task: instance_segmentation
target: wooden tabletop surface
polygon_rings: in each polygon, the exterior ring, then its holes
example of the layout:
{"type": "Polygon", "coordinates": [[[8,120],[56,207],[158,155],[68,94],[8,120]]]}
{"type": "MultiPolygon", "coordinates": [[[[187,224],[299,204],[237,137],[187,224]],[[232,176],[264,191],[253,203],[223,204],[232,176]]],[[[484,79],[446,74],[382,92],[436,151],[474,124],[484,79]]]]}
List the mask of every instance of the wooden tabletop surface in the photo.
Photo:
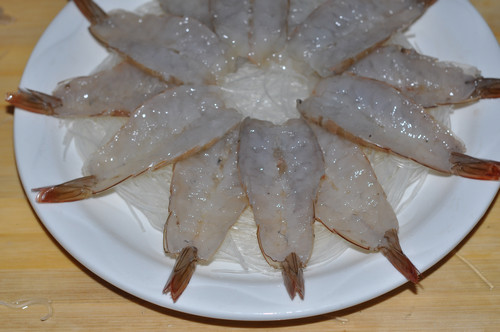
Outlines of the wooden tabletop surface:
{"type": "MultiPolygon", "coordinates": [[[[240,330],[257,328],[292,331],[392,331],[415,330],[500,331],[500,201],[495,199],[489,210],[469,236],[441,262],[425,273],[416,294],[406,285],[378,298],[342,311],[309,318],[278,322],[240,322],[224,321],[192,316],[159,307],[132,296],[107,283],[90,272],[68,254],[48,233],[32,209],[24,193],[17,173],[13,149],[13,111],[2,98],[0,102],[0,181],[0,301],[13,302],[23,298],[49,300],[51,305],[34,304],[23,310],[0,306],[0,330],[133,330],[187,330],[191,331],[240,330]],[[40,318],[53,308],[53,316],[42,322],[40,318]]],[[[1,0],[0,6],[11,19],[0,18],[0,96],[17,88],[27,61],[39,37],[60,10],[68,3],[64,0],[1,0]]],[[[490,26],[499,41],[500,39],[500,0],[470,0],[490,26]]]]}

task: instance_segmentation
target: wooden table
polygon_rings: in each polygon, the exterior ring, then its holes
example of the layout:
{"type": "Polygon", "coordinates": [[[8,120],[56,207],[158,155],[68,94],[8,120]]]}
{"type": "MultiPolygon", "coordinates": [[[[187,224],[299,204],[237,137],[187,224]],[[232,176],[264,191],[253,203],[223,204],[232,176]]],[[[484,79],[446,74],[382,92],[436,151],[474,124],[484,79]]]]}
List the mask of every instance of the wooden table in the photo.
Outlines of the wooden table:
{"type": "MultiPolygon", "coordinates": [[[[0,181],[0,301],[13,301],[23,298],[46,298],[52,302],[53,316],[44,322],[39,319],[47,313],[47,306],[33,305],[25,310],[15,310],[0,306],[0,330],[92,330],[143,330],[147,329],[205,331],[228,329],[237,330],[264,328],[291,331],[347,330],[352,331],[425,330],[500,331],[500,201],[495,200],[487,213],[474,230],[460,245],[441,262],[424,274],[417,295],[409,287],[403,286],[379,298],[343,311],[299,320],[279,322],[229,322],[196,317],[161,308],[129,295],[96,277],[66,253],[44,228],[27,201],[18,177],[14,158],[12,137],[13,119],[12,110],[2,99],[0,117],[0,181]]],[[[1,0],[0,5],[15,21],[0,25],[0,95],[16,89],[28,58],[44,29],[67,2],[63,0],[1,0]]],[[[487,21],[500,40],[500,0],[471,0],[487,21]]]]}

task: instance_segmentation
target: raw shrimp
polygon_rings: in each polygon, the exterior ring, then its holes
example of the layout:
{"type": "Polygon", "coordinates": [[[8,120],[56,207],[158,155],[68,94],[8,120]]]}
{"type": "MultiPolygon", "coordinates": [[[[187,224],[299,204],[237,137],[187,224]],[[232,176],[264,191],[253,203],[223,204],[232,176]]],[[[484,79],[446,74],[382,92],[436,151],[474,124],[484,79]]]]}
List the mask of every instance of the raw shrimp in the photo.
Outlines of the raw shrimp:
{"type": "Polygon", "coordinates": [[[161,7],[164,11],[172,15],[184,17],[189,17],[194,18],[210,28],[212,27],[212,19],[210,11],[210,0],[188,0],[190,1],[182,0],[158,0],[161,7]]]}
{"type": "Polygon", "coordinates": [[[325,174],[320,184],[315,205],[315,217],[329,229],[355,245],[373,252],[382,252],[395,267],[410,281],[417,283],[419,272],[403,252],[399,243],[398,234],[398,221],[393,209],[387,200],[384,192],[369,162],[359,146],[337,135],[330,133],[318,126],[313,124],[312,128],[322,149],[325,163],[325,174]]]}
{"type": "Polygon", "coordinates": [[[290,7],[288,16],[287,20],[288,26],[288,33],[292,34],[296,27],[304,21],[308,17],[310,13],[320,5],[328,0],[310,0],[306,1],[302,0],[290,0],[290,7]]]}
{"type": "Polygon", "coordinates": [[[304,101],[298,101],[297,106],[300,113],[309,120],[335,133],[339,133],[358,142],[383,149],[414,160],[419,163],[444,173],[479,179],[498,180],[500,176],[500,163],[492,161],[478,159],[465,155],[465,147],[451,132],[448,128],[439,123],[420,105],[415,103],[398,90],[387,84],[379,81],[345,74],[325,79],[318,84],[313,95],[304,101]]]}
{"type": "Polygon", "coordinates": [[[94,37],[110,48],[167,81],[188,84],[214,83],[219,75],[225,72],[231,66],[225,58],[226,47],[209,28],[193,18],[172,16],[147,14],[143,16],[121,10],[113,11],[107,14],[91,0],[75,0],[75,3],[91,23],[90,30],[94,37]]]}
{"type": "Polygon", "coordinates": [[[259,64],[275,53],[281,51],[285,46],[287,35],[287,30],[288,0],[211,0],[211,6],[214,28],[220,39],[231,47],[231,56],[238,56],[248,58],[252,61],[259,64]]]}
{"type": "Polygon", "coordinates": [[[420,54],[412,49],[407,49],[397,45],[388,45],[377,49],[353,65],[348,71],[354,74],[383,81],[396,87],[415,101],[425,107],[430,107],[447,104],[455,104],[473,101],[482,98],[500,98],[500,79],[482,77],[476,68],[469,68],[465,69],[453,64],[439,61],[435,58],[420,54]]]}
{"type": "Polygon", "coordinates": [[[324,172],[322,154],[315,137],[308,125],[301,119],[292,119],[281,125],[274,125],[270,122],[246,118],[241,125],[240,134],[239,167],[241,176],[258,229],[258,240],[263,254],[270,265],[281,268],[286,288],[292,300],[297,292],[302,299],[304,295],[304,284],[302,270],[310,258],[314,237],[313,228],[314,216],[313,203],[320,179],[324,172]]]}
{"type": "Polygon", "coordinates": [[[8,94],[6,100],[13,105],[34,112],[63,118],[72,117],[80,117],[110,115],[117,116],[129,116],[136,108],[140,106],[149,98],[167,89],[168,84],[125,61],[116,65],[110,69],[104,70],[92,75],[73,78],[59,83],[51,95],[28,89],[20,89],[15,93],[8,94]]]}
{"type": "Polygon", "coordinates": [[[242,119],[241,115],[232,109],[226,109],[223,102],[219,96],[219,89],[212,86],[183,86],[163,92],[152,98],[136,110],[126,123],[108,143],[99,148],[84,166],[85,172],[90,175],[58,185],[35,189],[38,193],[37,202],[64,202],[85,199],[105,190],[129,178],[149,170],[153,170],[191,155],[213,144],[227,132],[238,125],[242,119]]]}
{"type": "Polygon", "coordinates": [[[353,63],[367,54],[376,47],[387,40],[395,33],[405,29],[424,13],[427,7],[436,1],[434,0],[346,0],[341,1],[331,0],[326,2],[314,10],[303,23],[298,26],[292,35],[288,45],[288,53],[297,60],[305,62],[322,77],[326,77],[334,73],[340,73],[353,63]]]}
{"type": "Polygon", "coordinates": [[[236,221],[248,204],[247,198],[241,184],[237,166],[238,130],[232,130],[222,139],[210,148],[191,157],[175,163],[171,183],[171,191],[168,218],[164,228],[164,249],[167,253],[178,254],[176,264],[164,289],[164,293],[169,292],[175,302],[187,286],[197,261],[210,261],[223,241],[229,229],[236,221]]]}

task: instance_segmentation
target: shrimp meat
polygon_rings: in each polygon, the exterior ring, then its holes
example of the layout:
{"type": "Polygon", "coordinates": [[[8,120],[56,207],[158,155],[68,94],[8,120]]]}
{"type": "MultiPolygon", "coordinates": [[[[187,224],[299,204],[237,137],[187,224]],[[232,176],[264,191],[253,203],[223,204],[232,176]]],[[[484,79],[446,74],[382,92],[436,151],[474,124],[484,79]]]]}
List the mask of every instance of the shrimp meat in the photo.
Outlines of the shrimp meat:
{"type": "Polygon", "coordinates": [[[110,69],[104,70],[92,75],[73,78],[59,83],[51,95],[29,89],[20,89],[15,93],[8,94],[6,101],[17,107],[37,113],[63,118],[112,115],[110,116],[128,116],[138,107],[151,97],[167,89],[168,85],[164,82],[133,65],[123,61],[110,69]]]}
{"type": "Polygon", "coordinates": [[[233,109],[226,109],[220,97],[218,88],[209,86],[194,87],[190,86],[180,86],[153,97],[135,111],[128,121],[115,135],[109,142],[99,148],[84,165],[85,172],[89,175],[59,185],[33,189],[38,192],[37,202],[61,202],[85,199],[112,187],[128,178],[138,175],[148,170],[153,170],[180,160],[210,146],[239,124],[242,116],[233,109]]]}
{"type": "Polygon", "coordinates": [[[266,121],[246,118],[241,125],[240,133],[239,166],[241,176],[258,229],[258,240],[263,254],[270,265],[281,268],[285,285],[292,300],[297,293],[303,299],[304,291],[302,269],[310,259],[314,236],[313,230],[314,214],[313,203],[320,180],[324,172],[323,162],[321,152],[315,137],[308,125],[302,119],[292,119],[281,125],[274,125],[266,121]]]}
{"type": "Polygon", "coordinates": [[[278,52],[285,47],[287,35],[287,18],[289,5],[288,0],[212,0],[210,2],[214,27],[215,31],[220,38],[231,47],[231,56],[238,56],[247,58],[256,63],[261,63],[273,54],[278,52]]]}
{"type": "Polygon", "coordinates": [[[178,162],[174,166],[169,207],[169,215],[164,228],[164,248],[165,252],[178,255],[176,265],[163,292],[170,292],[174,302],[179,297],[188,283],[197,262],[210,260],[222,243],[229,229],[236,221],[248,204],[247,198],[241,184],[237,166],[238,130],[234,129],[210,148],[178,162]]]}
{"type": "Polygon", "coordinates": [[[305,62],[321,76],[326,77],[334,73],[340,73],[353,63],[387,40],[394,34],[407,28],[425,12],[426,8],[436,1],[434,0],[352,0],[347,1],[329,0],[315,9],[302,24],[295,29],[288,44],[288,50],[291,56],[297,60],[305,62]]]}
{"type": "Polygon", "coordinates": [[[331,231],[357,246],[372,252],[382,252],[399,272],[411,281],[417,284],[419,272],[402,251],[397,234],[399,226],[395,212],[387,200],[386,195],[376,177],[375,173],[365,155],[359,146],[318,126],[313,125],[312,128],[322,149],[325,162],[325,174],[320,184],[315,205],[315,217],[331,231]]]}
{"type": "Polygon", "coordinates": [[[188,0],[190,1],[182,0],[158,0],[161,7],[166,13],[177,16],[194,18],[202,23],[206,26],[211,28],[212,24],[212,19],[210,11],[210,0],[188,0]]]}
{"type": "Polygon", "coordinates": [[[398,90],[380,81],[345,74],[325,79],[318,84],[313,95],[304,101],[298,101],[297,107],[300,113],[309,120],[335,133],[339,133],[352,140],[366,145],[383,149],[413,160],[423,165],[444,173],[479,179],[492,180],[500,180],[500,162],[476,159],[465,155],[465,146],[454,136],[450,130],[435,120],[421,105],[417,104],[398,90]]]}
{"type": "Polygon", "coordinates": [[[356,75],[367,77],[383,81],[396,87],[415,101],[425,107],[433,107],[439,105],[464,103],[474,101],[480,98],[500,98],[500,79],[482,77],[476,68],[468,68],[464,69],[456,65],[438,60],[435,58],[423,55],[411,49],[406,49],[397,45],[388,45],[377,49],[373,52],[353,65],[348,71],[356,75]]]}
{"type": "Polygon", "coordinates": [[[90,31],[95,38],[113,50],[168,82],[190,84],[213,83],[219,75],[229,68],[229,63],[225,58],[225,46],[209,28],[193,18],[161,15],[146,14],[142,16],[122,10],[115,10],[107,14],[91,0],[75,0],[75,3],[91,23],[90,31]]]}

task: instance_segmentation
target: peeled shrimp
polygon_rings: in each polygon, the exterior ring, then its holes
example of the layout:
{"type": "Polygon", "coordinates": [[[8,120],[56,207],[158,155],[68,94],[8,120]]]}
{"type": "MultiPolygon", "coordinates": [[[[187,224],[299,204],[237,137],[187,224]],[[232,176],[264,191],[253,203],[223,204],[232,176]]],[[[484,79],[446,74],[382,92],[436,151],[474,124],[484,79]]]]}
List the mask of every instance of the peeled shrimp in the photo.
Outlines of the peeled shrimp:
{"type": "Polygon", "coordinates": [[[318,126],[313,125],[312,128],[322,149],[325,162],[325,174],[320,184],[315,205],[315,217],[329,229],[355,245],[373,252],[382,252],[395,267],[410,281],[417,283],[419,272],[403,252],[399,243],[398,234],[398,221],[393,209],[390,205],[382,188],[369,162],[359,146],[337,135],[332,134],[318,126]]]}
{"type": "Polygon", "coordinates": [[[210,10],[210,0],[188,0],[190,1],[182,0],[158,0],[161,7],[166,12],[172,15],[184,17],[190,17],[194,18],[210,28],[212,25],[212,20],[210,10]]]}
{"type": "Polygon", "coordinates": [[[194,87],[190,86],[183,86],[166,91],[152,98],[136,110],[126,123],[109,142],[98,149],[84,165],[85,172],[89,175],[58,185],[35,189],[38,193],[36,200],[40,202],[64,202],[85,199],[105,190],[127,179],[149,170],[153,170],[193,154],[213,144],[227,132],[236,127],[241,120],[241,115],[232,109],[226,109],[220,97],[218,88],[209,86],[194,87]]]}
{"type": "Polygon", "coordinates": [[[341,75],[322,80],[315,89],[314,95],[303,101],[298,101],[297,107],[300,113],[309,120],[335,133],[339,133],[357,142],[387,150],[410,159],[441,172],[479,179],[496,180],[500,179],[500,163],[492,161],[478,159],[465,155],[465,147],[447,128],[438,122],[420,105],[415,103],[396,89],[385,83],[376,80],[348,75],[341,75]]]}
{"type": "Polygon", "coordinates": [[[214,83],[217,77],[230,67],[225,58],[225,46],[209,28],[193,18],[162,15],[147,14],[143,16],[118,9],[107,14],[91,0],[75,0],[75,3],[91,23],[90,30],[94,37],[110,48],[167,81],[188,84],[214,83]]]}
{"type": "Polygon", "coordinates": [[[287,35],[287,30],[288,0],[213,0],[210,2],[213,19],[214,28],[220,39],[231,47],[230,55],[234,57],[236,56],[247,57],[252,61],[260,64],[273,54],[278,52],[285,47],[287,35]]]}
{"type": "Polygon", "coordinates": [[[320,5],[328,0],[311,0],[307,1],[301,0],[290,0],[290,6],[289,13],[287,21],[288,25],[288,33],[291,34],[299,24],[301,24],[308,17],[310,13],[320,5]]]}
{"type": "Polygon", "coordinates": [[[274,125],[270,122],[246,118],[241,125],[240,132],[239,167],[241,176],[258,229],[258,240],[263,254],[270,265],[281,268],[286,288],[292,300],[297,293],[302,299],[304,295],[304,285],[302,269],[310,258],[314,238],[313,229],[314,216],[313,203],[320,179],[324,172],[323,162],[320,148],[313,133],[307,124],[302,119],[292,119],[281,125],[274,125]]]}
{"type": "Polygon", "coordinates": [[[425,107],[431,107],[446,104],[454,104],[468,102],[483,98],[500,98],[500,79],[483,78],[477,69],[473,68],[466,70],[454,64],[439,61],[434,58],[420,54],[411,49],[406,49],[397,45],[388,45],[377,49],[351,67],[348,71],[354,74],[383,81],[396,87],[415,101],[425,107]]]}
{"type": "Polygon", "coordinates": [[[431,5],[436,0],[354,0],[344,1],[329,0],[314,10],[303,23],[298,26],[292,35],[287,47],[291,56],[297,60],[305,62],[322,77],[326,77],[334,73],[340,73],[353,63],[367,54],[376,47],[387,40],[395,33],[405,29],[424,13],[427,7],[431,5]]]}
{"type": "Polygon", "coordinates": [[[248,204],[246,196],[241,184],[237,166],[238,130],[233,130],[222,139],[210,148],[191,157],[175,163],[171,183],[171,191],[168,218],[164,228],[164,248],[166,252],[178,254],[176,265],[164,289],[164,293],[169,292],[175,302],[187,286],[197,261],[209,261],[213,256],[223,241],[229,229],[236,221],[248,204]]]}
{"type": "Polygon", "coordinates": [[[14,106],[34,112],[57,117],[81,117],[106,115],[121,116],[128,116],[147,99],[167,89],[168,84],[125,61],[116,65],[110,69],[104,70],[92,75],[73,78],[59,83],[51,95],[28,89],[20,89],[15,93],[8,94],[6,100],[14,106]]]}

